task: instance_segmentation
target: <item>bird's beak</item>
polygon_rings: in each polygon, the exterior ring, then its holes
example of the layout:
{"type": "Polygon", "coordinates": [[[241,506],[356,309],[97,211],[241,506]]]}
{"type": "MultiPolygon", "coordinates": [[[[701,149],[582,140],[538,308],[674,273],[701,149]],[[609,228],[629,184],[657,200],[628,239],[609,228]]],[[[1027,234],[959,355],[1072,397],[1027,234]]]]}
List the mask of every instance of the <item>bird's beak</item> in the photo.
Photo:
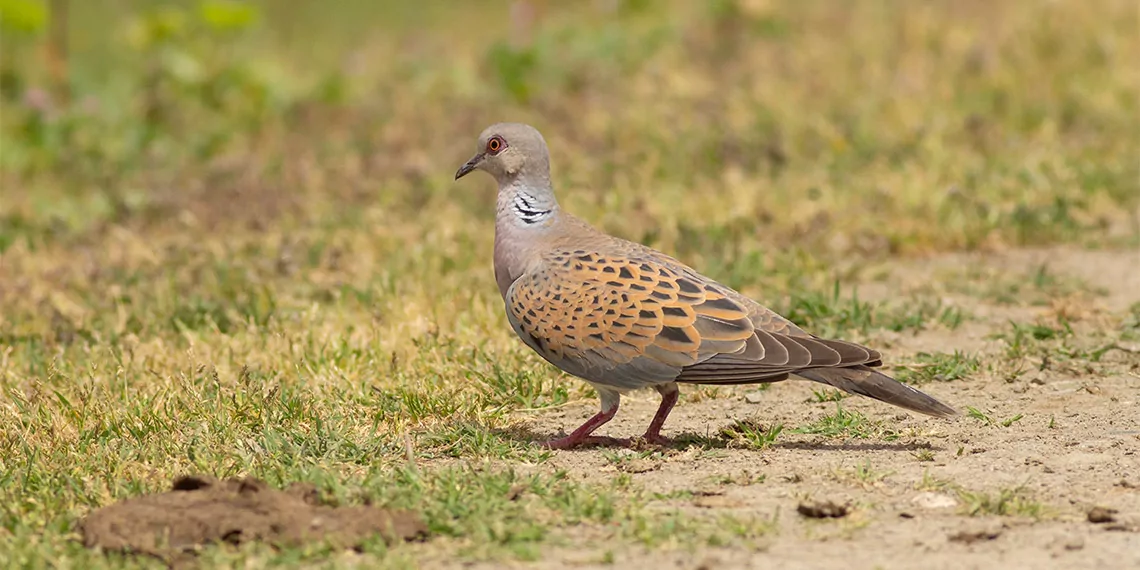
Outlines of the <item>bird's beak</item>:
{"type": "Polygon", "coordinates": [[[462,177],[473,171],[484,158],[484,153],[478,153],[457,170],[455,174],[455,179],[457,180],[462,177]]]}

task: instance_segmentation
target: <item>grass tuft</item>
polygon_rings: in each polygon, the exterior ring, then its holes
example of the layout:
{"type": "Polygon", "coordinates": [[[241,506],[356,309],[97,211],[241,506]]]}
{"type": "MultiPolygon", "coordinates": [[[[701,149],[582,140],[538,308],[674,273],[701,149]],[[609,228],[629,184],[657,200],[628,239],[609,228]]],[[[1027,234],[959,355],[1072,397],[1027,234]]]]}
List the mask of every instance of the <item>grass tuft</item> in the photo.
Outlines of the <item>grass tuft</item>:
{"type": "Polygon", "coordinates": [[[894,441],[900,437],[900,433],[896,430],[879,421],[873,421],[860,412],[844,410],[838,401],[835,414],[823,416],[813,423],[793,429],[791,433],[814,435],[819,435],[829,438],[878,439],[886,441],[894,441]]]}
{"type": "Polygon", "coordinates": [[[755,421],[747,420],[736,420],[732,425],[721,430],[720,434],[722,438],[734,444],[738,444],[747,448],[760,450],[772,446],[784,429],[780,423],[765,428],[755,421]]]}
{"type": "Polygon", "coordinates": [[[913,363],[901,368],[897,377],[900,381],[912,384],[922,384],[934,381],[947,382],[965,379],[979,370],[981,363],[979,358],[956,350],[952,353],[931,353],[921,352],[916,355],[913,363]]]}

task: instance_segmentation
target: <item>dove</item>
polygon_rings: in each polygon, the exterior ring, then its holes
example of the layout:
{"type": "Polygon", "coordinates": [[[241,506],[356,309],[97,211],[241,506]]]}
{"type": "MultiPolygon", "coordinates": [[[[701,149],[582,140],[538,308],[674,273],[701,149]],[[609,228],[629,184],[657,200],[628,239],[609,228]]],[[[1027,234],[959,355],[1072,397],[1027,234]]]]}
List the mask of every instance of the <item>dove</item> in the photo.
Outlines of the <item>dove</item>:
{"type": "Polygon", "coordinates": [[[662,400],[642,439],[653,444],[669,443],[660,431],[679,398],[679,384],[728,385],[778,382],[795,376],[931,416],[948,418],[959,413],[949,406],[874,369],[883,363],[879,351],[850,342],[817,337],[757,302],[651,247],[608,235],[560,208],[552,187],[547,143],[537,129],[521,123],[498,123],[480,133],[477,153],[455,172],[456,181],[477,169],[491,175],[498,184],[494,246],[494,274],[511,328],[523,342],[550,364],[589,383],[598,393],[601,410],[568,435],[541,444],[551,449],[568,449],[587,444],[621,441],[592,434],[616,415],[622,395],[637,389],[654,388],[662,400]]]}

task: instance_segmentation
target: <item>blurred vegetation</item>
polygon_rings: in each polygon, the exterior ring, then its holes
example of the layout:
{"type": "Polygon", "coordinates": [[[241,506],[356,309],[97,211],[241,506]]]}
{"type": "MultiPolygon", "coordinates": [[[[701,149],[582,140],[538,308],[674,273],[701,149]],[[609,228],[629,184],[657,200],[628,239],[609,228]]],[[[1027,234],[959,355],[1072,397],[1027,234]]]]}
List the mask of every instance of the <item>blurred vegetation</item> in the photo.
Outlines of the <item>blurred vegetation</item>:
{"type": "Polygon", "coordinates": [[[808,245],[830,250],[913,251],[1045,244],[1060,241],[1136,243],[1140,181],[1140,102],[1134,3],[1123,1],[992,6],[981,1],[902,7],[886,0],[847,4],[722,0],[700,4],[615,0],[572,3],[487,1],[420,9],[393,2],[342,1],[333,11],[305,1],[247,3],[228,1],[70,3],[65,101],[44,64],[50,17],[41,0],[5,0],[0,91],[3,99],[2,158],[4,197],[0,250],[19,240],[31,247],[93,235],[109,225],[163,226],[189,211],[202,223],[336,220],[358,205],[415,225],[414,213],[431,203],[453,203],[486,218],[486,194],[455,190],[446,176],[481,127],[500,118],[536,122],[554,144],[559,187],[577,211],[632,236],[693,254],[721,247],[808,245]],[[218,207],[237,198],[250,208],[218,207]],[[635,224],[616,224],[637,213],[635,224]]]}
{"type": "Polygon", "coordinates": [[[832,287],[858,278],[869,261],[932,252],[1067,244],[1112,248],[1140,245],[1140,51],[1136,3],[1128,0],[1029,2],[715,0],[707,2],[639,0],[407,2],[285,0],[81,1],[0,0],[0,387],[13,404],[0,409],[0,478],[5,484],[0,522],[26,559],[55,555],[75,515],[108,499],[162,486],[168,474],[192,469],[319,481],[328,488],[395,475],[360,471],[405,460],[404,434],[425,434],[417,451],[424,457],[534,456],[505,435],[510,410],[554,405],[589,394],[527,353],[506,327],[489,266],[495,192],[488,178],[451,181],[483,126],[506,119],[534,123],[550,142],[562,205],[609,231],[669,251],[716,278],[836,335],[958,326],[962,312],[925,299],[875,308],[832,287]]]}

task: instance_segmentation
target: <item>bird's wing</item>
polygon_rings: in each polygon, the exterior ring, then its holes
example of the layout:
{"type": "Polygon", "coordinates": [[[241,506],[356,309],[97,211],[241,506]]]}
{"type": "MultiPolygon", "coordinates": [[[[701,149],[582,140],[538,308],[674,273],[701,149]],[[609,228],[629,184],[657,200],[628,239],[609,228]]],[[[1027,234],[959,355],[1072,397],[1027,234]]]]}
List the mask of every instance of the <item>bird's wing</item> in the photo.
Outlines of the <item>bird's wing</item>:
{"type": "Polygon", "coordinates": [[[549,252],[510,287],[505,300],[510,321],[524,341],[547,359],[566,370],[598,383],[629,387],[673,381],[708,383],[752,382],[784,378],[788,372],[812,366],[833,366],[849,361],[866,362],[867,350],[856,353],[849,344],[773,332],[758,327],[781,317],[755,323],[756,308],[741,302],[737,293],[665,257],[564,249],[549,252]]]}
{"type": "Polygon", "coordinates": [[[676,380],[691,383],[727,384],[760,382],[784,379],[790,373],[816,368],[848,367],[858,365],[876,366],[881,364],[881,355],[875,350],[850,342],[821,338],[803,331],[800,327],[770,309],[743,295],[696,273],[690,269],[685,269],[689,278],[705,280],[707,286],[718,290],[736,302],[745,310],[759,340],[765,349],[760,358],[753,354],[718,354],[685,368],[676,380]]]}

